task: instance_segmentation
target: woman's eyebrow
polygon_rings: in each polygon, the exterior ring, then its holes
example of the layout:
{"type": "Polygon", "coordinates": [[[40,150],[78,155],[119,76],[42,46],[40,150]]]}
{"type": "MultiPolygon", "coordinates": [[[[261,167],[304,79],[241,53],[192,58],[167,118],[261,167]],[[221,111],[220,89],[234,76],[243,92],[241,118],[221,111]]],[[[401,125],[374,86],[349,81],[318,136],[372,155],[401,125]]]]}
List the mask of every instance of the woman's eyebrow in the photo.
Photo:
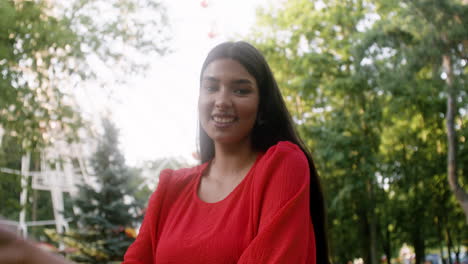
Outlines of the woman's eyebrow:
{"type": "Polygon", "coordinates": [[[234,80],[230,83],[237,84],[249,84],[253,85],[253,82],[251,80],[245,79],[237,79],[239,80],[234,80]]]}
{"type": "Polygon", "coordinates": [[[206,81],[219,82],[219,80],[214,77],[210,76],[207,76],[203,77],[203,80],[206,81]]]}
{"type": "MultiPolygon", "coordinates": [[[[248,84],[253,85],[253,82],[251,80],[247,79],[237,79],[230,82],[233,84],[248,84]]],[[[220,82],[220,80],[212,76],[204,76],[203,79],[203,81],[220,82]]]]}

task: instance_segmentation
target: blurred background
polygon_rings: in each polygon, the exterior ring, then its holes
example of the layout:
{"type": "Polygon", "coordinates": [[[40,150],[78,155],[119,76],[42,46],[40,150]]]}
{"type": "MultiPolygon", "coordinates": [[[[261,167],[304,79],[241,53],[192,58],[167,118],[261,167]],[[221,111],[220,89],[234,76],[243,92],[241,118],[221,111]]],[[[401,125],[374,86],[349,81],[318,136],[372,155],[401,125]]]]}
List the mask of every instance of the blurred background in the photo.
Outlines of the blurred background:
{"type": "Polygon", "coordinates": [[[289,0],[161,0],[0,0],[0,221],[23,236],[32,238],[39,247],[82,263],[118,263],[138,232],[148,197],[156,188],[160,171],[166,168],[179,168],[197,165],[197,102],[201,64],[212,46],[228,40],[247,40],[261,50],[272,68],[301,136],[312,152],[325,189],[332,263],[467,264],[468,232],[468,96],[467,74],[468,47],[468,1],[464,0],[289,0]]]}

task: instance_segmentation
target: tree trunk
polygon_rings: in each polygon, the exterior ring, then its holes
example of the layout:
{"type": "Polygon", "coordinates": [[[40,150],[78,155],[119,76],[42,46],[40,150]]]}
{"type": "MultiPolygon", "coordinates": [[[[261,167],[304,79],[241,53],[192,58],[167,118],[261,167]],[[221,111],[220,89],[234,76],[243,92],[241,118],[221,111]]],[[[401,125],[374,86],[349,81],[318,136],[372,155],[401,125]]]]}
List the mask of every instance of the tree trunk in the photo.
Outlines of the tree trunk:
{"type": "Polygon", "coordinates": [[[369,222],[368,229],[369,227],[369,237],[370,241],[369,246],[370,260],[369,264],[378,264],[377,247],[377,230],[376,225],[375,206],[375,202],[373,184],[370,179],[369,181],[368,179],[367,185],[368,193],[368,197],[370,206],[368,210],[369,222]]]}
{"type": "Polygon", "coordinates": [[[391,233],[388,227],[388,223],[385,228],[385,233],[386,237],[385,238],[383,242],[382,240],[383,250],[386,257],[387,263],[387,264],[391,264],[391,233]]]}
{"type": "Polygon", "coordinates": [[[361,219],[363,239],[362,240],[362,254],[365,264],[378,264],[376,251],[377,247],[376,230],[376,222],[374,212],[375,214],[373,203],[374,205],[373,197],[370,193],[371,189],[372,189],[371,184],[369,179],[366,183],[366,190],[368,194],[366,198],[368,199],[367,203],[368,205],[361,209],[359,214],[361,219]]]}
{"type": "Polygon", "coordinates": [[[444,257],[443,244],[444,239],[442,229],[442,225],[439,217],[436,217],[436,223],[439,239],[439,243],[440,257],[442,261],[443,262],[439,264],[446,264],[446,261],[444,257]]]}
{"type": "Polygon", "coordinates": [[[420,236],[422,236],[420,230],[418,229],[417,228],[413,234],[413,244],[415,252],[415,264],[423,264],[423,263],[425,259],[425,250],[424,239],[420,236]]]}
{"type": "Polygon", "coordinates": [[[454,250],[456,263],[459,264],[461,263],[460,258],[460,254],[461,248],[459,242],[457,248],[456,246],[454,250]]]}
{"type": "Polygon", "coordinates": [[[447,104],[446,121],[448,145],[448,153],[447,168],[448,180],[450,188],[453,192],[457,200],[461,205],[464,211],[467,223],[468,223],[468,193],[465,192],[463,188],[459,185],[458,180],[456,161],[456,147],[457,143],[455,127],[454,120],[457,112],[456,99],[456,92],[455,88],[453,84],[453,73],[451,57],[448,53],[443,56],[443,67],[446,74],[447,94],[447,104]]]}
{"type": "Polygon", "coordinates": [[[447,246],[448,252],[448,262],[449,264],[453,264],[452,257],[451,259],[453,245],[450,233],[448,229],[446,229],[447,246]]]}
{"type": "MultiPolygon", "coordinates": [[[[367,216],[367,233],[369,241],[368,246],[367,244],[368,251],[366,263],[371,264],[379,264],[379,260],[377,254],[378,243],[377,238],[377,221],[375,213],[375,209],[376,205],[374,190],[375,183],[373,174],[369,174],[369,178],[366,180],[367,202],[368,206],[365,210],[366,212],[365,216],[367,216]]],[[[361,116],[361,127],[363,131],[363,135],[367,138],[372,135],[368,127],[368,123],[366,121],[364,116],[361,116]]],[[[366,103],[367,99],[363,93],[359,97],[360,106],[362,107],[363,112],[366,112],[367,107],[366,103]]],[[[365,161],[361,159],[361,162],[365,165],[365,161]]]]}
{"type": "Polygon", "coordinates": [[[370,228],[370,235],[371,243],[370,248],[371,264],[379,264],[379,261],[377,253],[377,247],[376,230],[375,219],[371,219],[370,228]]]}
{"type": "Polygon", "coordinates": [[[369,220],[366,211],[361,209],[359,213],[359,217],[361,218],[361,222],[362,234],[363,235],[362,239],[361,248],[362,252],[361,253],[365,264],[370,264],[371,262],[370,249],[369,251],[371,241],[370,236],[369,220]]]}

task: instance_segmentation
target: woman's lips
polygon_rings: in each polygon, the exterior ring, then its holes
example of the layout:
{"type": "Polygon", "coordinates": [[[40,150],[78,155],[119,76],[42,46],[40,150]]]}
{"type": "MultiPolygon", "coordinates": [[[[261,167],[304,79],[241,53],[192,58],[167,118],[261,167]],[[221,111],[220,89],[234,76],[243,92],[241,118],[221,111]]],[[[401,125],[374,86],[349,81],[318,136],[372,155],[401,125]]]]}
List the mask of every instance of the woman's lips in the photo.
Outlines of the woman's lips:
{"type": "Polygon", "coordinates": [[[222,128],[227,127],[231,125],[237,120],[236,116],[230,115],[213,115],[211,118],[212,122],[213,120],[216,127],[220,127],[222,128]]]}

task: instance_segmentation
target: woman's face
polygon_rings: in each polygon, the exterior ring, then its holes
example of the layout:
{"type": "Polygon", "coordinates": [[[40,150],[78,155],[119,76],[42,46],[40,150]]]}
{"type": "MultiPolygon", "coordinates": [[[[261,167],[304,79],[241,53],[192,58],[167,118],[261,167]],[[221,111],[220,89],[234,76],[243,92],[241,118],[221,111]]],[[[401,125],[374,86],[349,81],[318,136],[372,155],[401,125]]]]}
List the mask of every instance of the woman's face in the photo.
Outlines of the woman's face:
{"type": "Polygon", "coordinates": [[[240,143],[249,139],[251,132],[256,120],[259,102],[259,90],[255,78],[237,61],[230,59],[218,59],[211,62],[205,69],[202,76],[198,105],[199,109],[199,116],[202,127],[209,137],[217,143],[227,144],[240,143]]]}

